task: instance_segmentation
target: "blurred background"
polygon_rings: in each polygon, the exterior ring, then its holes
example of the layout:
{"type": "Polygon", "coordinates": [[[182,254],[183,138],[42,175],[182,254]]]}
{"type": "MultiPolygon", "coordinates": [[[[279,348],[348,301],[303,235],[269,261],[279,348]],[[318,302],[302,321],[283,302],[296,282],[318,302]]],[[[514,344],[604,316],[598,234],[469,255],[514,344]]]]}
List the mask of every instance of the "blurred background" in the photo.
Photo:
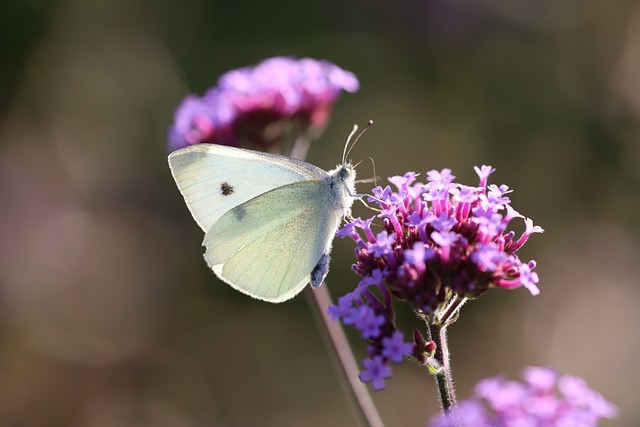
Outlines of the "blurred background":
{"type": "MultiPolygon", "coordinates": [[[[513,206],[547,231],[532,238],[519,256],[537,260],[542,294],[534,298],[524,289],[491,292],[464,307],[459,321],[449,329],[459,397],[467,397],[478,379],[502,373],[515,378],[524,365],[548,365],[581,377],[620,407],[620,418],[600,425],[638,426],[640,382],[640,222],[640,2],[629,0],[448,0],[279,2],[216,0],[4,0],[0,22],[0,334],[0,426],[9,427],[354,426],[356,421],[304,294],[280,306],[249,299],[218,281],[202,261],[202,232],[192,220],[166,166],[166,132],[177,104],[190,92],[201,94],[225,71],[279,54],[327,59],[359,76],[361,91],[341,96],[324,136],[312,146],[307,160],[326,169],[334,167],[353,123],[376,122],[352,154],[353,159],[373,156],[380,177],[451,167],[461,183],[476,184],[473,165],[490,164],[498,169],[491,182],[511,185],[513,206]]],[[[407,362],[396,366],[385,391],[374,395],[387,426],[421,426],[438,408],[433,380],[419,367],[407,362]]],[[[353,242],[337,240],[328,284],[334,297],[348,291],[359,279],[351,271],[353,242]]],[[[369,164],[362,164],[359,176],[373,176],[369,164]]],[[[359,357],[365,344],[351,333],[359,357]]]]}

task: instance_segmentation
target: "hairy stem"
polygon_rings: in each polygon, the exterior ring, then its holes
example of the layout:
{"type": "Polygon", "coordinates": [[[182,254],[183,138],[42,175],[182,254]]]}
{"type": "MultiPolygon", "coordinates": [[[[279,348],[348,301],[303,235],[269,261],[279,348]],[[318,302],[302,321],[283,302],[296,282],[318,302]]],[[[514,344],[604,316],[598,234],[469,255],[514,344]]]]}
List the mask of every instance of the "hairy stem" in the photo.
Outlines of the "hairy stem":
{"type": "Polygon", "coordinates": [[[435,374],[435,380],[439,393],[443,411],[447,414],[455,412],[456,400],[455,390],[450,362],[450,358],[447,341],[447,327],[429,322],[428,327],[430,339],[434,341],[436,346],[434,357],[438,367],[435,374]]]}

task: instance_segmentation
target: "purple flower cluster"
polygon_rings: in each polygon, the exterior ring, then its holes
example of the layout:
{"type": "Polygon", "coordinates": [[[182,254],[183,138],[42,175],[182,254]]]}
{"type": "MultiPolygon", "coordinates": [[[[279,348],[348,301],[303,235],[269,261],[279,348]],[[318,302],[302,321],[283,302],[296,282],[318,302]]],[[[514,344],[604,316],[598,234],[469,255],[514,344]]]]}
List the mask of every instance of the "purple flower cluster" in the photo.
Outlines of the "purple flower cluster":
{"type": "Polygon", "coordinates": [[[597,425],[599,418],[615,418],[618,409],[596,391],[590,389],[582,378],[566,375],[559,375],[553,369],[538,367],[527,367],[522,374],[524,382],[509,381],[501,377],[484,379],[476,385],[473,397],[459,404],[456,411],[446,415],[440,415],[431,420],[428,427],[585,427],[592,427],[597,425]]]}
{"type": "Polygon", "coordinates": [[[534,295],[539,293],[535,262],[522,263],[515,254],[531,234],[544,232],[529,219],[524,219],[525,232],[517,239],[514,232],[506,230],[512,219],[523,217],[510,206],[509,189],[506,185],[487,185],[488,176],[496,170],[489,166],[474,169],[480,178],[478,186],[468,186],[456,183],[450,169],[427,172],[427,183],[417,182],[417,174],[412,172],[388,179],[397,189],[376,187],[368,201],[378,205],[381,213],[366,220],[358,218],[346,224],[337,235],[355,239],[357,260],[352,269],[363,277],[354,291],[342,297],[329,310],[330,316],[358,329],[369,344],[361,380],[372,383],[375,389],[384,388],[384,380],[391,375],[389,361],[400,362],[404,355],[412,355],[424,362],[426,342],[414,331],[414,344],[406,343],[394,324],[393,298],[406,302],[420,315],[432,323],[435,315],[445,310],[451,303],[477,297],[492,287],[509,289],[524,286],[534,295]],[[372,224],[377,217],[382,220],[382,229],[378,231],[372,224]]]}
{"type": "Polygon", "coordinates": [[[266,147],[280,142],[287,137],[320,132],[327,122],[333,105],[342,91],[355,92],[359,87],[359,82],[353,74],[329,62],[309,58],[297,59],[282,57],[273,57],[253,66],[231,70],[220,77],[217,84],[202,97],[190,95],[180,104],[175,113],[174,122],[169,131],[169,149],[173,150],[190,145],[205,142],[237,146],[241,139],[266,147]]]}

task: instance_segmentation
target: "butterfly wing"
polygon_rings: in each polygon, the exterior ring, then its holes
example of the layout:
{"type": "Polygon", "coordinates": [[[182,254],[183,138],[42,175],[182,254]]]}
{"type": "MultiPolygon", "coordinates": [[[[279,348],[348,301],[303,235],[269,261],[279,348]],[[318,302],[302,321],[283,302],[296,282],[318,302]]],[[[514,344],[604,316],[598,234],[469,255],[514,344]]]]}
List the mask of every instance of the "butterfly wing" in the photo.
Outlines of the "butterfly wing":
{"type": "Polygon", "coordinates": [[[198,225],[206,232],[230,209],[272,189],[295,182],[306,180],[319,180],[327,176],[327,172],[310,164],[287,157],[214,144],[197,144],[169,154],[169,166],[178,187],[183,196],[188,207],[198,225]]]}
{"type": "Polygon", "coordinates": [[[207,232],[203,244],[206,248],[205,259],[216,275],[236,289],[255,298],[271,302],[280,302],[291,298],[301,291],[311,280],[311,273],[323,258],[322,268],[326,270],[327,258],[334,236],[341,221],[344,210],[335,206],[336,193],[325,180],[297,182],[280,187],[252,199],[226,212],[207,232]]]}

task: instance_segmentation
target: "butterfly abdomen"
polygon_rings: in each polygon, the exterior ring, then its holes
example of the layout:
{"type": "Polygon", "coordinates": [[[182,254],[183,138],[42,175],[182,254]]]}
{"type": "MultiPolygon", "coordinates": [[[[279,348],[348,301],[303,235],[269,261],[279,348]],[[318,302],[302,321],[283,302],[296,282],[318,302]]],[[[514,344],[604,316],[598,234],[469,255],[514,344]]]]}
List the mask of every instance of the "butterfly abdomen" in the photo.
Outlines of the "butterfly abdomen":
{"type": "Polygon", "coordinates": [[[310,277],[310,284],[314,289],[320,286],[324,280],[328,273],[329,269],[330,257],[328,253],[324,253],[312,271],[310,277]]]}

